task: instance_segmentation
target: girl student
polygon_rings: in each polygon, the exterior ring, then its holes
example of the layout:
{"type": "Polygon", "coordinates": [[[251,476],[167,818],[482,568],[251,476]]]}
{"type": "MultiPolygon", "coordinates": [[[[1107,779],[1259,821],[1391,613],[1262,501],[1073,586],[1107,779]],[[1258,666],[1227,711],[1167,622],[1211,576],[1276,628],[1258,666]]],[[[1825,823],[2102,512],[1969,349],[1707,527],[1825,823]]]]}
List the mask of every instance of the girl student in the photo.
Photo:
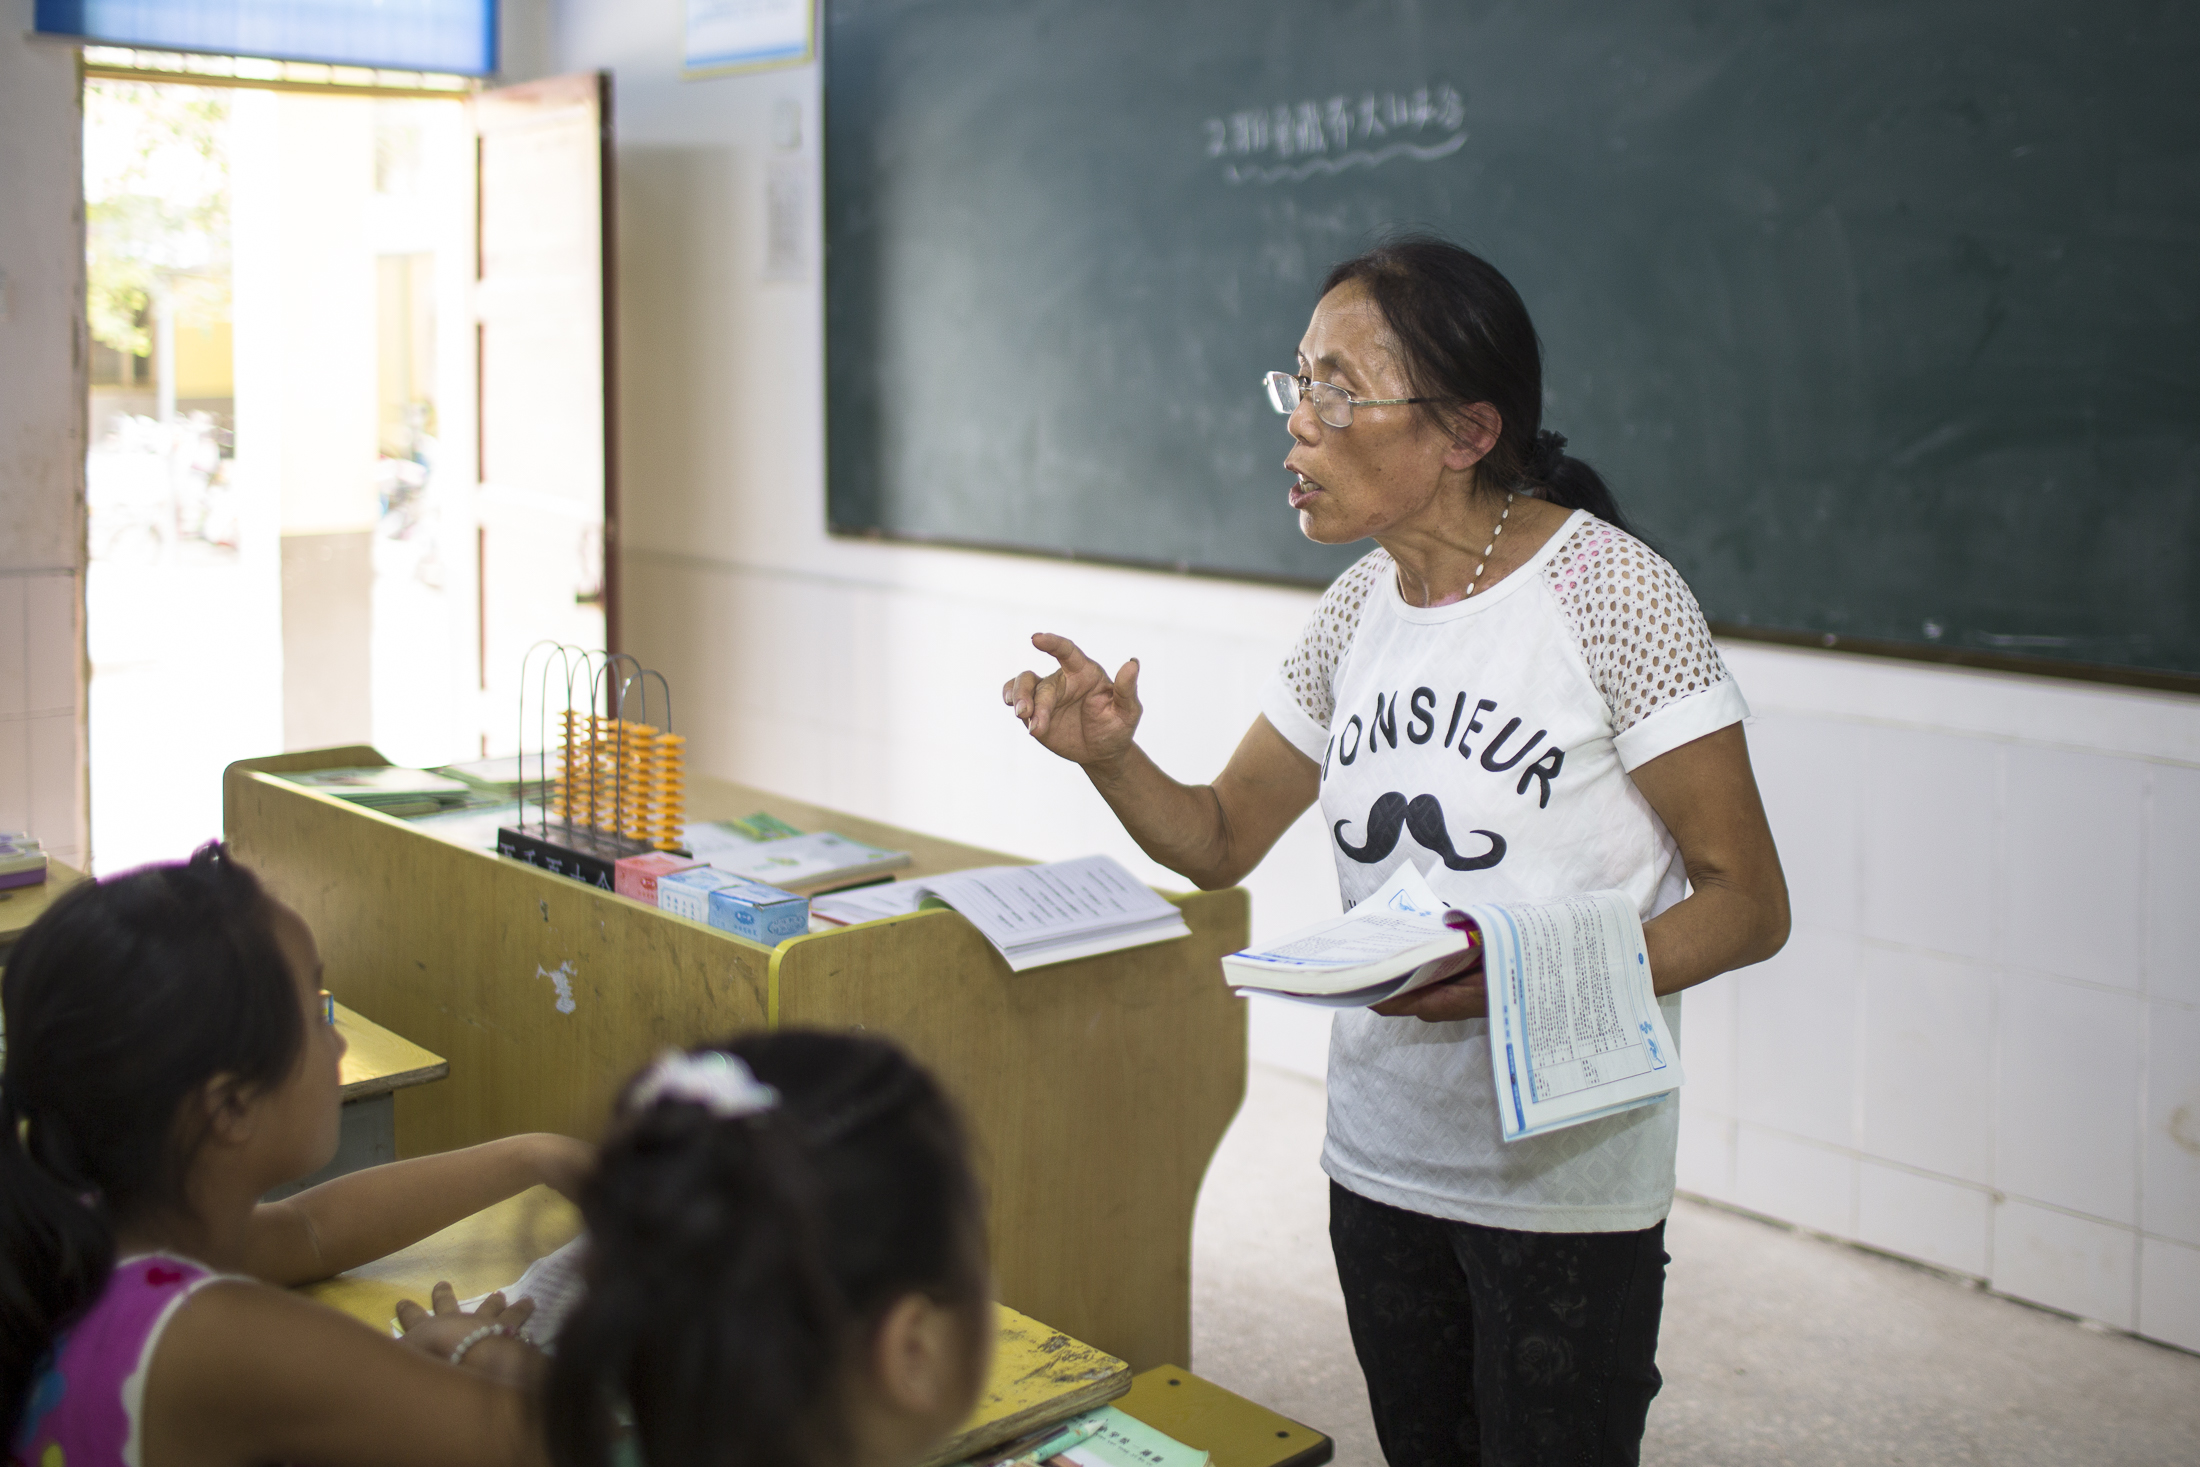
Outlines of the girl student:
{"type": "Polygon", "coordinates": [[[789,1030],[739,1037],[713,1047],[669,1054],[629,1084],[581,1205],[587,1225],[585,1293],[558,1333],[544,1391],[549,1451],[561,1467],[906,1467],[928,1455],[970,1412],[984,1379],[994,1334],[983,1218],[960,1118],[936,1082],[895,1046],[867,1036],[789,1030]]]}
{"type": "MultiPolygon", "coordinates": [[[[1602,478],[1542,426],[1541,350],[1522,299],[1494,266],[1449,242],[1416,236],[1339,263],[1324,281],[1292,371],[1269,373],[1265,386],[1291,437],[1284,489],[1304,535],[1321,544],[1376,543],[1329,587],[1261,700],[1261,712],[1212,786],[1178,784],[1137,747],[1137,662],[1110,676],[1063,637],[1034,637],[1061,669],[1010,680],[1003,696],[1043,746],[1079,764],[1145,851],[1206,889],[1238,882],[1309,805],[1319,804],[1346,906],[1366,898],[1410,859],[1445,901],[1553,901],[1589,891],[1624,891],[1639,912],[1654,986],[1677,1039],[1681,990],[1777,952],[1790,922],[1784,878],[1749,765],[1742,699],[1680,574],[1631,534],[1602,478]]],[[[1473,969],[1371,1009],[1338,1011],[1331,1036],[1324,1168],[1331,1180],[1331,1241],[1380,1441],[1391,1464],[1635,1464],[1652,1396],[1677,1132],[1676,1099],[1506,1144],[1495,1109],[1483,974],[1473,969]]]]}
{"type": "Polygon", "coordinates": [[[321,1467],[541,1462],[542,1453],[518,1380],[540,1359],[510,1336],[529,1310],[492,1296],[474,1316],[460,1313],[442,1284],[432,1317],[413,1307],[404,1343],[285,1290],[384,1255],[539,1181],[575,1191],[592,1150],[560,1136],[524,1136],[349,1174],[276,1203],[258,1201],[272,1187],[318,1170],[337,1146],[341,1039],[326,1018],[312,933],[225,850],[210,843],[187,862],[149,867],[67,892],[18,941],[0,983],[7,1054],[0,1072],[0,1434],[18,1467],[217,1467],[297,1460],[321,1467]]]}

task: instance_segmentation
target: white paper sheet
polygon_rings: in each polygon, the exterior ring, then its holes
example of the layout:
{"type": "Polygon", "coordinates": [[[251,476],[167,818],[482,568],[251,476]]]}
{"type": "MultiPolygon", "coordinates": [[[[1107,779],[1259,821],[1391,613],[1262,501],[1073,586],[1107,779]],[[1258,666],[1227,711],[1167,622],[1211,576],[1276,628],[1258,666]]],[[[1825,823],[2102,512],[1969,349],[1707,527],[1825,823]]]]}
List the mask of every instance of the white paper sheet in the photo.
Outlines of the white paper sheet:
{"type": "Polygon", "coordinates": [[[1083,934],[1178,917],[1177,909],[1140,882],[1111,857],[1091,856],[1042,865],[983,868],[930,878],[921,883],[986,931],[1013,943],[1083,934]]]}
{"type": "Polygon", "coordinates": [[[877,885],[813,897],[810,906],[812,915],[836,924],[846,925],[906,914],[917,909],[924,893],[923,884],[913,881],[891,881],[877,885]]]}
{"type": "MultiPolygon", "coordinates": [[[[556,1337],[566,1318],[585,1296],[584,1268],[587,1255],[587,1233],[583,1233],[530,1265],[518,1280],[501,1290],[508,1306],[525,1297],[535,1301],[535,1311],[520,1328],[520,1338],[548,1353],[555,1353],[556,1337]]],[[[471,1313],[488,1294],[459,1301],[460,1308],[471,1313]]]]}

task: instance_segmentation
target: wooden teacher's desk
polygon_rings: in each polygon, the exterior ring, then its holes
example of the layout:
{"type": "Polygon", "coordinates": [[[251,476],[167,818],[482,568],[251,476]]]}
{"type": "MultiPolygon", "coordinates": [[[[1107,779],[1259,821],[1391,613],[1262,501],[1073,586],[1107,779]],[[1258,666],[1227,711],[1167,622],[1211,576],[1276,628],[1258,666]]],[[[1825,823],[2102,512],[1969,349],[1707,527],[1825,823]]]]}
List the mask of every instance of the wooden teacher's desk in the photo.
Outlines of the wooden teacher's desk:
{"type": "MultiPolygon", "coordinates": [[[[282,781],[279,773],[387,762],[357,746],[243,762],[225,775],[225,830],[238,855],[312,925],[326,965],[325,984],[345,1006],[449,1060],[449,1078],[395,1095],[398,1153],[413,1156],[536,1129],[596,1137],[620,1083],[664,1049],[773,1025],[863,1029],[893,1038],[939,1075],[968,1117],[986,1193],[1000,1300],[1140,1369],[1189,1358],[1191,1218],[1201,1177],[1245,1090],[1245,1007],[1220,980],[1217,959],[1247,942],[1247,899],[1242,889],[1177,896],[1192,937],[1015,974],[959,914],[934,910],[762,946],[517,861],[434,838],[400,821],[282,781]]],[[[721,820],[763,810],[803,830],[829,830],[914,855],[902,878],[1015,860],[716,780],[689,782],[690,816],[721,820]]]]}

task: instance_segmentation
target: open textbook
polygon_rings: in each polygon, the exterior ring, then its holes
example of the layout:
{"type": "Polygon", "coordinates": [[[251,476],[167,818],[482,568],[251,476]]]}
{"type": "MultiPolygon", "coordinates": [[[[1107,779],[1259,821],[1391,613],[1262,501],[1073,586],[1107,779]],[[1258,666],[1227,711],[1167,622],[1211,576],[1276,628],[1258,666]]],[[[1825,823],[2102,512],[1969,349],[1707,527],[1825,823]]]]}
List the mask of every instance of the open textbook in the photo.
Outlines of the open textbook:
{"type": "Polygon", "coordinates": [[[1382,887],[1345,914],[1296,930],[1269,946],[1241,951],[1221,959],[1226,977],[1241,993],[1277,996],[1327,1007],[1363,1007],[1404,994],[1447,975],[1453,959],[1476,946],[1472,932],[1446,923],[1447,909],[1411,862],[1404,862],[1382,887]]]}
{"type": "MultiPolygon", "coordinates": [[[[1488,1007],[1488,1033],[1503,1135],[1507,1141],[1568,1126],[1653,1101],[1683,1083],[1677,1053],[1653,990],[1640,923],[1633,902],[1622,892],[1602,890],[1548,903],[1481,903],[1462,909],[1480,934],[1488,1007]]],[[[1445,923],[1444,907],[1409,861],[1381,889],[1343,916],[1301,930],[1264,949],[1250,949],[1223,959],[1225,975],[1241,991],[1338,1007],[1374,1004],[1434,981],[1471,940],[1445,923]]]]}
{"type": "Polygon", "coordinates": [[[947,906],[967,917],[1017,971],[1190,935],[1179,911],[1109,856],[1093,856],[1037,865],[987,867],[881,885],[813,898],[811,915],[824,921],[846,924],[905,914],[925,905],[947,906]]]}

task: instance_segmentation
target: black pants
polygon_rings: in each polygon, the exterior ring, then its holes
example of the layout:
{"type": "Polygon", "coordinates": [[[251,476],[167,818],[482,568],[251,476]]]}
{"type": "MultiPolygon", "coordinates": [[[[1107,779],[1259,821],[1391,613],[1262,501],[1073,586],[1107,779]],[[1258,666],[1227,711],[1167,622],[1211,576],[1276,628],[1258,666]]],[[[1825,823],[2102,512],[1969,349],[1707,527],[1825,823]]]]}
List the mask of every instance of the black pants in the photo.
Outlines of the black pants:
{"type": "Polygon", "coordinates": [[[1664,1274],[1663,1223],[1639,1232],[1569,1234],[1512,1231],[1429,1217],[1367,1200],[1332,1182],[1330,1231],[1354,1344],[1366,1380],[1378,1437],[1390,1467],[1484,1464],[1488,1467],[1636,1467],[1649,1403],[1662,1385],[1655,1361],[1664,1274]]]}

